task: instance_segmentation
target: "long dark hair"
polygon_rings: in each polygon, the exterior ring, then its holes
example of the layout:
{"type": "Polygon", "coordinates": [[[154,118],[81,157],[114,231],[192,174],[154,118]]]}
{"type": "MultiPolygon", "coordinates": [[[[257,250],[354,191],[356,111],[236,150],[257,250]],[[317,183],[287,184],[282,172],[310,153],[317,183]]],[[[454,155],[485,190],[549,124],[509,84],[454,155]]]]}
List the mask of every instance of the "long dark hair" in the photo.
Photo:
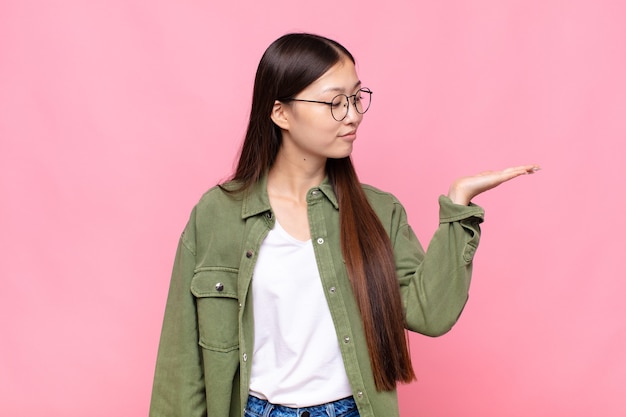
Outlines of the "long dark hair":
{"type": "MultiPolygon", "coordinates": [[[[327,160],[326,169],[329,180],[336,194],[340,208],[341,246],[352,288],[363,322],[374,379],[378,390],[394,390],[397,382],[409,382],[415,379],[404,329],[404,316],[392,249],[390,240],[379,219],[367,200],[351,161],[350,157],[327,160]]],[[[256,75],[249,123],[236,171],[232,179],[239,185],[238,191],[245,190],[258,181],[273,164],[281,144],[282,136],[280,128],[274,124],[270,117],[275,100],[291,98],[311,84],[342,59],[355,60],[348,50],[335,41],[317,35],[307,34],[288,34],[274,41],[265,52],[259,64],[256,75]]]]}

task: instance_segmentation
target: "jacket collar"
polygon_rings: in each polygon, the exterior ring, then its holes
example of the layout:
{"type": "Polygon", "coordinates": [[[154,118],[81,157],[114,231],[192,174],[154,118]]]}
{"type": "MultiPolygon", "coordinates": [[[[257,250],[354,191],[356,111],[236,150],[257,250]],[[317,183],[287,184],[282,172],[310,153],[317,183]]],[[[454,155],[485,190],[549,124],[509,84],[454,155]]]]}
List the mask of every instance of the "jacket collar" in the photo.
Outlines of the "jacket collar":
{"type": "Polygon", "coordinates": [[[271,208],[267,191],[267,173],[261,177],[261,179],[252,185],[244,192],[242,208],[242,220],[265,212],[270,212],[271,208]]]}
{"type": "Polygon", "coordinates": [[[338,204],[337,198],[331,185],[328,179],[328,177],[325,177],[325,178],[322,182],[319,187],[318,187],[331,203],[337,211],[339,209],[338,204]]]}
{"type": "MultiPolygon", "coordinates": [[[[267,172],[258,182],[252,185],[249,189],[245,191],[243,198],[242,211],[242,220],[259,214],[267,212],[271,212],[271,208],[267,191],[267,172]]],[[[321,191],[336,209],[338,209],[338,204],[336,196],[331,185],[326,177],[317,189],[321,191]]]]}

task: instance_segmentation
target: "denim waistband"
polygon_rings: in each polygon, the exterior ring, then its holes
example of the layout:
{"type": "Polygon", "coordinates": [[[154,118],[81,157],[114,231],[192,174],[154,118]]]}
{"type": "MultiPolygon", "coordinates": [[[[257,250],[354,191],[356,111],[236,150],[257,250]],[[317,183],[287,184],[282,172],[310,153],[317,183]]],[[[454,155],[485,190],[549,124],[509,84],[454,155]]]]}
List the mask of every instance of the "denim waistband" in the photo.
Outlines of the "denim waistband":
{"type": "Polygon", "coordinates": [[[353,397],[348,397],[332,402],[324,404],[306,407],[294,408],[270,403],[266,400],[260,399],[251,395],[250,394],[246,408],[246,415],[257,417],[338,417],[359,417],[357,407],[353,397]]]}

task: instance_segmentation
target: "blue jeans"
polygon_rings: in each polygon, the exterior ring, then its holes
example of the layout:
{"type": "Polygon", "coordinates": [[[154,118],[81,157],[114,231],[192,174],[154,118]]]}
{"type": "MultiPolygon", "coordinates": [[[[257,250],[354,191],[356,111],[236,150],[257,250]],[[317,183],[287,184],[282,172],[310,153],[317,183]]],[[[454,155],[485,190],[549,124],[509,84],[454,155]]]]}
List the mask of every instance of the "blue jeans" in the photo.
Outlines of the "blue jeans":
{"type": "Polygon", "coordinates": [[[273,404],[253,396],[249,396],[244,416],[247,417],[359,417],[359,415],[356,404],[353,398],[349,397],[330,403],[314,406],[299,408],[292,408],[280,405],[273,404]]]}

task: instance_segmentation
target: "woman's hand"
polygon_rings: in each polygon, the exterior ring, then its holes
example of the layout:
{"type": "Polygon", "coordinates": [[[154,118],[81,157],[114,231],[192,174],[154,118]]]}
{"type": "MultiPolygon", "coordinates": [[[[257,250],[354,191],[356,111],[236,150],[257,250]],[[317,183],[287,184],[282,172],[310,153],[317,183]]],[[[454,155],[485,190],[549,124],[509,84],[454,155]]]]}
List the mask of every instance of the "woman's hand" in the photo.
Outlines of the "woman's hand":
{"type": "Polygon", "coordinates": [[[468,205],[473,198],[483,192],[491,189],[503,183],[521,175],[532,174],[541,168],[537,165],[524,165],[522,166],[512,167],[499,171],[485,171],[473,176],[462,177],[455,180],[450,187],[448,196],[455,204],[468,205]]]}

